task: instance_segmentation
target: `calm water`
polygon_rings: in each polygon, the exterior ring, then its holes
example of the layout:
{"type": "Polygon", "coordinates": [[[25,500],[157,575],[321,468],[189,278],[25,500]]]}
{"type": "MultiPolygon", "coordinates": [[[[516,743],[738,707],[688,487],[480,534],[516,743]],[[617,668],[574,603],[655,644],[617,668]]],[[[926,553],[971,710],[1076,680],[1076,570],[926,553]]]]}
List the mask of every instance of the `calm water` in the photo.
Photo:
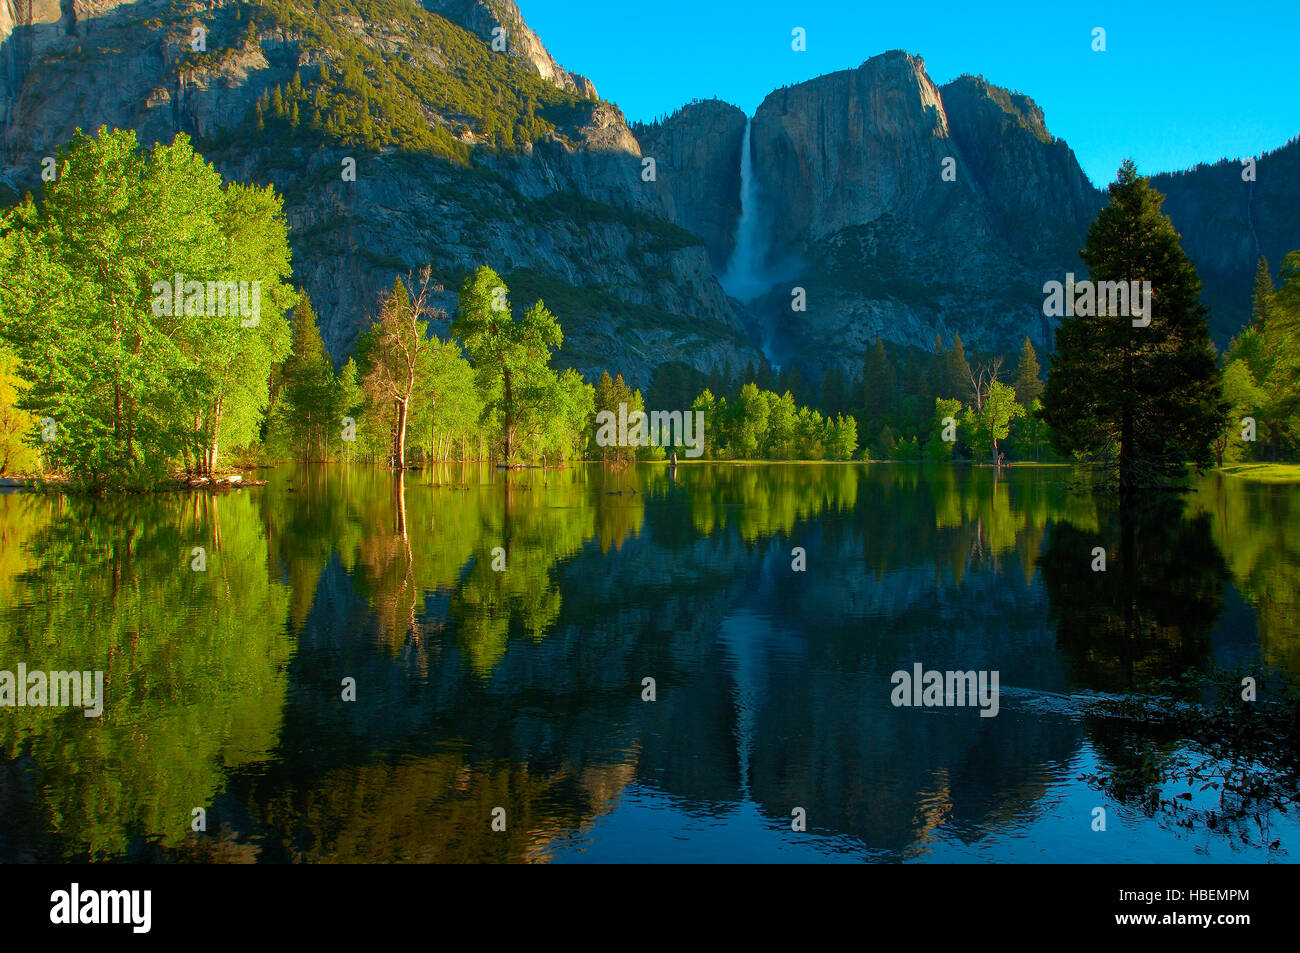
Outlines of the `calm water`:
{"type": "MultiPolygon", "coordinates": [[[[697,465],[609,474],[598,468],[508,474],[473,466],[397,476],[364,468],[277,469],[268,487],[105,501],[0,495],[0,669],[104,670],[104,717],[58,708],[0,708],[0,860],[117,859],[256,861],[706,860],[967,861],[1264,861],[1260,840],[1180,827],[1093,789],[1079,776],[1143,757],[1172,758],[1179,741],[1141,748],[1082,710],[1085,698],[1212,663],[1229,666],[1259,656],[1300,680],[1300,490],[1206,477],[1186,505],[1140,527],[1131,559],[1122,556],[1118,518],[1066,468],[991,470],[893,465],[697,465]],[[920,662],[927,668],[999,671],[1001,710],[893,707],[890,675],[920,662]],[[1110,551],[1108,572],[1090,572],[1094,545],[1110,551]],[[190,832],[194,808],[206,810],[207,834],[190,832]],[[1107,831],[1090,828],[1095,806],[1107,808],[1107,831]],[[205,547],[206,571],[191,569],[193,546],[205,547]],[[792,548],[805,550],[807,571],[792,572],[792,548]],[[791,831],[793,809],[806,810],[807,831],[791,831]],[[491,830],[495,807],[506,808],[506,831],[491,830]],[[642,701],[644,678],[655,678],[656,701],[642,701]],[[343,679],[355,679],[356,701],[343,701],[343,679]]],[[[1286,862],[1300,850],[1296,823],[1280,814],[1266,820],[1286,862]]]]}

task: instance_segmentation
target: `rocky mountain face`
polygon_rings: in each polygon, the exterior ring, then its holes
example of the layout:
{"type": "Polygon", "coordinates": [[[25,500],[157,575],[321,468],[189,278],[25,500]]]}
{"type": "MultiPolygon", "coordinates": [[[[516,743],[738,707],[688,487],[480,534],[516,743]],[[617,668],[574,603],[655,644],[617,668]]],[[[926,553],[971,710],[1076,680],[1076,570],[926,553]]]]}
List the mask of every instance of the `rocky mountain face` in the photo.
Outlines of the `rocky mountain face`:
{"type": "MultiPolygon", "coordinates": [[[[326,343],[339,360],[347,354],[394,276],[429,263],[446,286],[441,303],[451,311],[460,276],[487,263],[505,276],[516,306],[544,298],[566,329],[561,361],[593,375],[608,367],[645,388],[658,364],[675,359],[706,370],[762,363],[758,341],[772,359],[815,378],[832,362],[854,371],[876,337],[925,348],[960,331],[968,346],[1014,354],[1024,336],[1050,350],[1053,326],[1042,314],[1042,284],[1084,270],[1077,254],[1104,199],[1030,99],[969,76],[936,87],[920,58],[896,51],[768,95],[748,124],[757,215],[749,216],[766,257],[756,266],[770,291],[746,303],[728,298],[717,280],[733,259],[742,207],[741,154],[748,120],[739,109],[716,100],[691,103],[663,122],[630,126],[590,81],[558,65],[508,0],[16,0],[0,0],[0,202],[40,186],[40,164],[79,128],[130,127],[145,145],[185,132],[227,178],[277,186],[291,224],[296,278],[313,298],[326,343]],[[356,162],[355,182],[339,174],[347,158],[356,162]],[[194,49],[194,29],[202,28],[207,48],[194,49]],[[807,309],[791,309],[798,288],[807,309]]],[[[1220,345],[1245,321],[1256,257],[1264,252],[1276,272],[1284,253],[1300,246],[1299,142],[1259,159],[1255,182],[1242,181],[1240,163],[1225,162],[1153,180],[1201,273],[1220,345]]]]}
{"type": "Polygon", "coordinates": [[[505,277],[516,307],[544,298],[567,332],[560,362],[594,375],[607,367],[645,388],[656,365],[670,356],[706,370],[762,361],[745,334],[738,307],[721,291],[702,240],[673,223],[662,194],[642,177],[641,149],[618,108],[596,98],[593,84],[557,65],[508,1],[427,0],[425,6],[377,1],[364,18],[355,13],[366,4],[323,1],[289,6],[217,0],[146,0],[61,7],[53,0],[1,0],[6,30],[0,49],[7,84],[0,92],[0,179],[14,192],[39,190],[40,163],[80,128],[132,127],[145,145],[185,132],[228,179],[274,185],[285,199],[297,280],[312,296],[327,346],[338,360],[348,354],[394,276],[428,263],[447,287],[440,304],[452,311],[460,277],[479,264],[490,264],[505,277]],[[316,117],[253,118],[271,90],[287,89],[295,79],[304,86],[303,113],[324,102],[316,117]],[[206,30],[206,52],[191,48],[194,27],[206,30]],[[356,161],[356,181],[345,181],[340,169],[348,157],[356,161]],[[507,51],[491,50],[504,28],[507,51]],[[392,130],[406,123],[408,143],[392,130]]]}
{"type": "Polygon", "coordinates": [[[940,88],[931,83],[920,58],[894,51],[872,58],[860,67],[773,92],[752,118],[753,159],[771,268],[786,281],[758,305],[776,324],[773,348],[776,358],[818,370],[831,360],[854,366],[876,337],[929,348],[937,332],[947,341],[958,331],[969,346],[1012,352],[1026,334],[1040,347],[1050,347],[1052,326],[1042,315],[1042,282],[1080,268],[1077,251],[1101,201],[1066,145],[1048,135],[1040,110],[1027,99],[967,76],[940,88]],[[791,310],[792,287],[805,288],[807,312],[791,310]]]}
{"type": "Polygon", "coordinates": [[[1151,176],[1152,185],[1167,196],[1163,208],[1181,235],[1184,249],[1195,262],[1203,284],[1202,300],[1211,311],[1211,327],[1216,341],[1221,347],[1249,320],[1256,265],[1261,254],[1265,256],[1275,281],[1284,255],[1300,247],[1300,138],[1257,158],[1252,182],[1249,170],[1241,160],[1225,160],[1186,171],[1151,176]]]}
{"type": "Polygon", "coordinates": [[[551,57],[540,39],[526,24],[516,4],[510,0],[420,0],[426,8],[463,27],[490,44],[503,33],[510,39],[505,51],[509,55],[518,58],[541,77],[561,89],[573,91],[586,98],[598,98],[596,87],[588,78],[565,70],[551,57]]]}
{"type": "Polygon", "coordinates": [[[714,271],[722,274],[734,250],[736,225],[741,212],[740,160],[747,117],[739,108],[715,99],[686,105],[664,121],[632,127],[644,155],[656,158],[655,188],[673,221],[704,239],[714,271]]]}

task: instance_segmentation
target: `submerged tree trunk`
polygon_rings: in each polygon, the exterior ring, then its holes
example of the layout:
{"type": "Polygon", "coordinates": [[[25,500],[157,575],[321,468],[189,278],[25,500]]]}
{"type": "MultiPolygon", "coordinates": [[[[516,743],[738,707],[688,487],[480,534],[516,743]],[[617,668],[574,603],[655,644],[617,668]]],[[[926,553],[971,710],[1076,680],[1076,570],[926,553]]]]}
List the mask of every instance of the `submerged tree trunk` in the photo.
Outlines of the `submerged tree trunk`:
{"type": "Polygon", "coordinates": [[[407,418],[408,399],[397,398],[396,405],[397,420],[395,431],[394,464],[398,469],[405,469],[405,442],[407,418]]]}

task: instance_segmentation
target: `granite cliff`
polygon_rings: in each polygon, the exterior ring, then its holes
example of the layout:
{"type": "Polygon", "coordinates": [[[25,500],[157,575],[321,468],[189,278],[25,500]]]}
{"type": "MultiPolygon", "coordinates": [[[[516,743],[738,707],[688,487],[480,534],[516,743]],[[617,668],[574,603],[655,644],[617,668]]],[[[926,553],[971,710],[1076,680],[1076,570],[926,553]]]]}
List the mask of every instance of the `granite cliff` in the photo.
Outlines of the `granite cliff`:
{"type": "Polygon", "coordinates": [[[447,287],[441,303],[450,311],[461,275],[484,262],[502,272],[518,305],[542,296],[559,316],[567,334],[561,361],[593,375],[608,366],[644,387],[665,351],[704,370],[761,360],[746,338],[738,307],[721,292],[702,239],[675,224],[655,184],[642,181],[642,151],[618,108],[597,98],[593,84],[557,65],[510,2],[326,0],[306,3],[161,0],[58,5],[51,0],[1,0],[0,57],[6,84],[0,88],[0,185],[12,195],[39,189],[41,163],[79,128],[131,127],[145,145],[184,132],[229,179],[274,184],[285,198],[297,279],[313,297],[327,345],[338,359],[348,353],[392,277],[429,262],[447,287]],[[349,157],[356,162],[355,182],[340,173],[349,157]],[[205,50],[194,50],[194,29],[203,29],[205,50]],[[283,93],[284,115],[272,114],[271,103],[283,93]],[[504,29],[506,50],[491,49],[504,29]],[[290,114],[291,87],[301,90],[290,114]]]}
{"type": "MultiPolygon", "coordinates": [[[[227,178],[275,185],[285,198],[297,279],[313,297],[327,344],[337,359],[348,353],[392,277],[429,262],[448,288],[441,301],[450,311],[461,275],[484,262],[504,274],[517,304],[545,298],[566,328],[562,362],[593,374],[610,367],[644,388],[658,365],[673,359],[706,370],[762,363],[759,344],[777,364],[798,364],[814,380],[832,362],[855,371],[875,337],[924,348],[959,331],[969,346],[1012,353],[1026,334],[1043,350],[1050,350],[1054,325],[1042,313],[1042,284],[1083,269],[1077,254],[1103,198],[1031,99],[969,75],[935,86],[921,58],[899,51],[769,94],[752,117],[718,100],[694,101],[663,121],[632,126],[590,81],[558,64],[508,0],[0,0],[0,204],[40,185],[41,163],[79,128],[132,127],[145,145],[186,133],[227,178]],[[755,277],[770,290],[744,302],[729,298],[718,281],[732,261],[742,220],[760,249],[755,277]],[[748,130],[758,214],[742,219],[741,151],[748,130]],[[796,288],[802,288],[806,311],[790,308],[796,288]],[[339,172],[354,159],[355,182],[339,172]]],[[[1245,322],[1256,257],[1265,253],[1276,272],[1283,254],[1300,246],[1296,193],[1300,141],[1260,158],[1255,182],[1242,181],[1240,161],[1229,161],[1152,179],[1203,278],[1220,345],[1245,322]]]]}

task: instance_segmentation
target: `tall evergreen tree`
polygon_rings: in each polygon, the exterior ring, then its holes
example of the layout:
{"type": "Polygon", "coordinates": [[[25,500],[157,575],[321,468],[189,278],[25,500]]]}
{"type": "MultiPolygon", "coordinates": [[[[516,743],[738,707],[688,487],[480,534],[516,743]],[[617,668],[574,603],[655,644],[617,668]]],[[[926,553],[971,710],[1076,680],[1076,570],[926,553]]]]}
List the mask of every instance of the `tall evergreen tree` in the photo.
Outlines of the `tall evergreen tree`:
{"type": "Polygon", "coordinates": [[[293,336],[292,350],[281,371],[281,385],[276,413],[287,441],[301,459],[311,459],[313,453],[322,454],[328,428],[334,427],[338,396],[332,361],[324,346],[310,299],[304,294],[293,311],[291,321],[293,336]]]}
{"type": "Polygon", "coordinates": [[[1252,326],[1261,330],[1267,322],[1269,302],[1275,290],[1270,275],[1267,259],[1261,255],[1258,261],[1252,303],[1252,326]]]}
{"type": "Polygon", "coordinates": [[[945,357],[946,370],[944,383],[947,393],[938,396],[956,397],[967,393],[971,386],[971,373],[960,333],[955,333],[952,347],[945,357]]]}
{"type": "Polygon", "coordinates": [[[1040,369],[1036,353],[1028,336],[1026,335],[1018,362],[1015,390],[1016,401],[1027,408],[1042,394],[1043,386],[1040,376],[1040,369]]]}
{"type": "Polygon", "coordinates": [[[892,416],[897,408],[898,380],[882,339],[877,337],[874,346],[865,363],[864,374],[864,400],[867,419],[876,422],[882,421],[892,416]]]}
{"type": "Polygon", "coordinates": [[[1091,225],[1082,255],[1092,281],[1150,281],[1152,292],[1148,325],[1135,327],[1131,316],[1098,316],[1081,293],[1075,315],[1062,318],[1043,400],[1043,416],[1052,429],[1055,446],[1062,452],[1104,453],[1118,447],[1121,496],[1127,500],[1138,487],[1182,474],[1187,464],[1209,465],[1214,439],[1224,425],[1226,408],[1204,308],[1199,301],[1201,286],[1196,270],[1181,248],[1178,234],[1161,208],[1163,198],[1127,159],[1110,188],[1110,201],[1091,225]]]}

